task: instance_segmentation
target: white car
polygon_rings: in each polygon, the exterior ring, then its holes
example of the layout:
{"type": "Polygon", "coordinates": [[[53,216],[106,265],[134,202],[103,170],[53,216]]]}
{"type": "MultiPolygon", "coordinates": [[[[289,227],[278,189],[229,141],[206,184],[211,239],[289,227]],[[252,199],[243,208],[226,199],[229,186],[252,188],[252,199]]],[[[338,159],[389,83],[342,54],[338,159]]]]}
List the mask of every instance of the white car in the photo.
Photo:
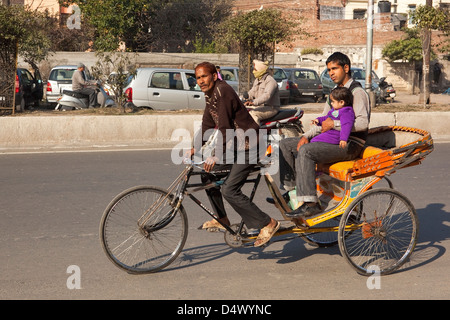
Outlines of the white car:
{"type": "Polygon", "coordinates": [[[131,102],[134,106],[155,109],[166,110],[189,109],[205,109],[205,96],[197,84],[194,70],[163,68],[139,68],[135,75],[125,89],[125,94],[127,97],[127,102],[131,102]]]}
{"type": "MultiPolygon", "coordinates": [[[[47,101],[50,103],[57,103],[57,100],[60,96],[64,90],[72,91],[72,75],[77,69],[77,65],[61,65],[55,67],[51,70],[47,84],[46,95],[47,101]]],[[[90,74],[87,68],[85,68],[86,79],[91,79],[90,74]]]]}

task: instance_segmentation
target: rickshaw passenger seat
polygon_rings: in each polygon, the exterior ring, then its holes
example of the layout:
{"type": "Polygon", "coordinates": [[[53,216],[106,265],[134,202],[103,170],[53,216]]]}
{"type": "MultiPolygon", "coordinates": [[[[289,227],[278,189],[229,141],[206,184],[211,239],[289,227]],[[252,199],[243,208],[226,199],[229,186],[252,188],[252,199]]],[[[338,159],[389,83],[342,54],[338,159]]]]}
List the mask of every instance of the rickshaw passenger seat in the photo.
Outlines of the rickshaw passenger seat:
{"type": "Polygon", "coordinates": [[[349,161],[344,161],[331,164],[319,164],[316,169],[316,171],[323,172],[328,174],[332,177],[346,182],[348,172],[349,174],[352,170],[356,161],[373,156],[380,153],[384,152],[385,150],[376,147],[370,146],[366,146],[362,151],[359,158],[349,161]]]}

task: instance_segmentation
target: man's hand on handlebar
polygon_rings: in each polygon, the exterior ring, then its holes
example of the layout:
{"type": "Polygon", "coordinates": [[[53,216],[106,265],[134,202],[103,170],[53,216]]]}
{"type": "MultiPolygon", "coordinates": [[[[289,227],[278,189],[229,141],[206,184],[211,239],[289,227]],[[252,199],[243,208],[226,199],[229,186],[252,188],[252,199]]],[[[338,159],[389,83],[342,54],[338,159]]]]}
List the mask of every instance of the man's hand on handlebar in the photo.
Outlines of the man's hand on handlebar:
{"type": "Polygon", "coordinates": [[[205,160],[204,167],[205,172],[209,172],[213,169],[215,165],[218,160],[218,158],[216,157],[209,157],[205,160]]]}

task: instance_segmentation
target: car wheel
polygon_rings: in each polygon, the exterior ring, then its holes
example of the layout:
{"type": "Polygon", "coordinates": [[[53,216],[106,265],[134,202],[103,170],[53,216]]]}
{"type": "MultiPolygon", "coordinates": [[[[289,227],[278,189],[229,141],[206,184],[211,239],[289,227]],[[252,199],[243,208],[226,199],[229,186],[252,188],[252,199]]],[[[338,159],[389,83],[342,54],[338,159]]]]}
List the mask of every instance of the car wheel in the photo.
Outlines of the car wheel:
{"type": "Polygon", "coordinates": [[[23,112],[25,109],[25,100],[23,96],[19,105],[16,105],[16,111],[21,112],[23,112]]]}

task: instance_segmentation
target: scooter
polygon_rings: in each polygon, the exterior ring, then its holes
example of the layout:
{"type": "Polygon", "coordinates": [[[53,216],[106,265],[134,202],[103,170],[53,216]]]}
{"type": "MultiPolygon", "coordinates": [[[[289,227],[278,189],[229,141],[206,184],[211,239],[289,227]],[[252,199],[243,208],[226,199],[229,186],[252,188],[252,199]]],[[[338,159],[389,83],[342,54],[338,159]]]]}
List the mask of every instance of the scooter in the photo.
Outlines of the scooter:
{"type": "MultiPolygon", "coordinates": [[[[57,100],[57,104],[54,110],[61,111],[71,110],[88,109],[89,107],[88,96],[79,93],[74,91],[63,90],[62,94],[57,100]]],[[[111,107],[115,106],[115,102],[106,92],[100,84],[96,85],[98,86],[93,86],[97,93],[97,101],[100,108],[107,107],[111,107]]]]}
{"type": "MultiPolygon", "coordinates": [[[[301,136],[304,132],[302,123],[301,119],[304,113],[303,109],[297,108],[299,109],[282,109],[275,115],[267,119],[262,120],[260,124],[260,129],[266,129],[272,132],[278,129],[278,133],[281,138],[301,136]]],[[[245,104],[249,97],[247,92],[244,92],[242,100],[245,104]]]]}
{"type": "Polygon", "coordinates": [[[380,80],[379,84],[378,84],[380,92],[379,97],[380,102],[393,102],[395,97],[396,97],[396,92],[392,84],[388,83],[385,81],[386,77],[381,77],[380,80]]]}
{"type": "Polygon", "coordinates": [[[276,115],[270,118],[261,121],[260,125],[261,129],[265,129],[270,130],[279,129],[279,135],[283,137],[294,137],[302,135],[304,132],[302,123],[300,119],[303,117],[304,111],[300,109],[283,109],[279,111],[276,115]]]}

